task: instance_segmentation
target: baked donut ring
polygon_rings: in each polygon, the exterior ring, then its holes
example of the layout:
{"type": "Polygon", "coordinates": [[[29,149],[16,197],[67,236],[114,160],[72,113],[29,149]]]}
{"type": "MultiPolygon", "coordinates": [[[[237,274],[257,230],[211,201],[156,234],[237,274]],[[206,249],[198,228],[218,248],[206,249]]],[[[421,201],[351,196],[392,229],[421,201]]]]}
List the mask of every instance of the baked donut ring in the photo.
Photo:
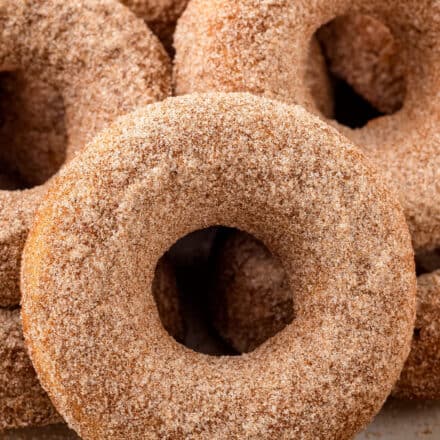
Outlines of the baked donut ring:
{"type": "Polygon", "coordinates": [[[145,21],[151,29],[160,39],[164,44],[167,49],[171,49],[172,45],[173,35],[178,18],[180,17],[187,5],[189,0],[119,0],[132,10],[137,15],[145,21]]]}
{"type": "Polygon", "coordinates": [[[61,172],[39,211],[24,252],[22,273],[24,333],[35,368],[59,412],[84,439],[195,438],[351,438],[379,409],[398,376],[409,349],[415,314],[415,277],[411,243],[401,208],[362,155],[333,129],[301,108],[245,94],[210,94],[169,99],[121,118],[112,128],[101,134],[61,172]],[[296,318],[293,324],[248,356],[216,357],[196,353],[175,342],[162,327],[150,289],[156,261],[179,238],[192,231],[220,224],[245,229],[266,243],[285,265],[290,285],[296,285],[296,318]],[[296,272],[299,260],[304,270],[296,272]]]}
{"type": "MultiPolygon", "coordinates": [[[[7,429],[42,426],[63,421],[50,401],[45,391],[42,389],[28,355],[24,342],[19,309],[12,310],[0,309],[0,432],[7,429]]],[[[159,262],[156,269],[152,290],[157,305],[160,318],[166,330],[177,340],[183,340],[183,323],[179,305],[175,274],[171,263],[166,255],[159,262]]]]}
{"type": "MultiPolygon", "coordinates": [[[[135,108],[164,98],[170,94],[170,62],[163,48],[142,22],[118,2],[110,0],[85,1],[57,0],[46,2],[35,0],[20,2],[6,0],[0,4],[0,70],[5,72],[23,72],[23,82],[37,81],[58,92],[62,98],[67,138],[64,155],[67,160],[95,134],[116,117],[135,108]]],[[[45,190],[45,185],[22,191],[0,191],[0,306],[16,305],[20,298],[18,284],[21,253],[31,220],[45,190]]],[[[58,144],[41,142],[38,149],[39,154],[30,155],[36,160],[31,160],[32,166],[18,165],[15,161],[23,155],[2,151],[1,158],[9,162],[8,167],[19,173],[32,173],[31,183],[38,184],[48,177],[47,172],[34,172],[37,163],[47,163],[53,172],[53,161],[60,165],[58,144]]],[[[34,100],[29,100],[29,106],[36,105],[34,100]]]]}
{"type": "MultiPolygon", "coordinates": [[[[365,2],[360,0],[308,1],[293,2],[285,0],[275,2],[216,0],[213,7],[207,8],[205,0],[193,0],[181,18],[175,37],[177,53],[175,67],[176,90],[180,93],[212,90],[235,91],[247,91],[305,105],[312,109],[310,91],[305,81],[310,40],[321,26],[337,17],[349,14],[362,14],[375,17],[388,26],[401,50],[400,55],[405,68],[407,89],[404,107],[395,114],[371,120],[363,129],[352,130],[332,122],[336,127],[364,149],[381,168],[385,179],[399,194],[410,230],[416,253],[440,247],[440,187],[440,138],[438,134],[440,107],[439,100],[434,99],[440,87],[440,3],[432,0],[391,0],[387,2],[376,0],[365,2]]],[[[436,394],[432,395],[433,385],[424,392],[420,383],[414,383],[404,391],[400,389],[399,394],[415,397],[440,398],[439,362],[427,353],[427,361],[406,367],[414,371],[421,368],[418,378],[430,376],[433,383],[438,383],[436,394]]],[[[431,327],[428,345],[437,335],[440,342],[439,322],[437,317],[431,327]]],[[[421,314],[426,307],[419,305],[419,322],[425,322],[421,314]]],[[[432,348],[438,347],[438,341],[432,348]]]]}

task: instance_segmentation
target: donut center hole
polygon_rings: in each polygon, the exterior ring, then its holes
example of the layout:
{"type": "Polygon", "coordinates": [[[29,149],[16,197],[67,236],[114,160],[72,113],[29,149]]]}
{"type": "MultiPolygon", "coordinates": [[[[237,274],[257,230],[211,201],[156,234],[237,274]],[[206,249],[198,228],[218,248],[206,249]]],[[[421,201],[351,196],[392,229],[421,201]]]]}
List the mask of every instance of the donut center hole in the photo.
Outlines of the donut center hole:
{"type": "MultiPolygon", "coordinates": [[[[403,107],[406,93],[406,83],[404,66],[400,54],[399,46],[390,29],[377,19],[367,15],[351,14],[338,17],[323,26],[316,32],[314,37],[318,42],[325,61],[329,84],[319,87],[319,82],[311,77],[317,78],[319,74],[316,70],[323,67],[318,65],[310,74],[311,66],[308,70],[309,81],[312,85],[311,92],[318,107],[327,117],[330,110],[332,117],[341,124],[353,128],[361,128],[375,118],[396,113],[403,107]],[[330,93],[323,94],[322,89],[330,87],[330,93]],[[323,99],[332,100],[331,104],[323,102],[323,99]]],[[[316,55],[311,51],[309,66],[317,65],[316,55]]]]}
{"type": "Polygon", "coordinates": [[[440,248],[436,248],[436,249],[428,251],[423,251],[416,253],[415,259],[416,265],[416,272],[417,276],[433,272],[440,269],[440,248]]]}
{"type": "Polygon", "coordinates": [[[158,263],[153,284],[153,292],[163,326],[176,340],[194,351],[215,356],[224,355],[239,355],[253,350],[280,331],[294,319],[293,297],[288,286],[288,282],[281,264],[260,241],[248,234],[234,229],[223,227],[214,227],[193,232],[176,242],[158,263]]]}
{"type": "Polygon", "coordinates": [[[58,171],[65,160],[67,139],[65,120],[64,102],[59,92],[42,80],[31,79],[21,71],[0,72],[0,189],[9,190],[28,189],[42,184],[58,171]]]}

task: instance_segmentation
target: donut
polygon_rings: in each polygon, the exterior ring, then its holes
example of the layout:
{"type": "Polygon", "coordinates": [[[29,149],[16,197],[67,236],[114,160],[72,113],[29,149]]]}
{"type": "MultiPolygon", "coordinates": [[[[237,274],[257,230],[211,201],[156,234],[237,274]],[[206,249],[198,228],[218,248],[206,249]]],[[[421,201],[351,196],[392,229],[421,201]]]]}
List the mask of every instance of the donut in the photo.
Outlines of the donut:
{"type": "Polygon", "coordinates": [[[177,21],[187,5],[189,0],[119,0],[132,10],[135,14],[144,19],[153,32],[159,37],[167,49],[171,49],[172,45],[173,35],[177,21]]]}
{"type": "MultiPolygon", "coordinates": [[[[343,0],[307,2],[245,0],[239,3],[229,0],[215,0],[210,8],[206,8],[206,0],[193,0],[180,20],[175,36],[176,56],[174,78],[177,93],[186,93],[218,90],[225,91],[246,91],[286,101],[299,103],[313,110],[312,98],[305,77],[310,42],[317,30],[337,17],[352,14],[368,15],[376,18],[386,25],[394,36],[406,74],[406,93],[404,105],[397,113],[372,120],[362,129],[353,130],[334,122],[330,122],[361,148],[379,166],[388,185],[395,190],[404,209],[416,253],[430,251],[440,246],[440,191],[437,183],[440,179],[440,146],[436,114],[440,114],[438,100],[433,99],[440,87],[440,80],[437,74],[440,67],[440,4],[432,0],[412,0],[383,2],[378,0],[368,2],[343,0]]],[[[404,390],[400,389],[399,394],[415,398],[440,398],[439,362],[427,353],[426,362],[408,366],[415,381],[404,390]],[[435,384],[425,388],[418,379],[435,384]]],[[[426,342],[434,351],[440,341],[438,314],[431,326],[426,342]],[[436,334],[438,342],[432,343],[436,334]]],[[[426,322],[421,315],[426,308],[422,299],[419,308],[419,322],[426,322]]]]}
{"type": "Polygon", "coordinates": [[[0,432],[4,430],[29,426],[42,426],[62,421],[49,399],[47,395],[41,387],[31,363],[24,343],[19,310],[0,309],[0,432]]]}
{"type": "MultiPolygon", "coordinates": [[[[7,429],[42,426],[63,421],[53,406],[46,393],[42,388],[29,358],[24,342],[19,309],[10,310],[6,309],[0,309],[0,432],[7,429]]],[[[159,262],[156,269],[152,290],[163,326],[175,339],[181,341],[184,335],[184,331],[180,308],[178,301],[178,294],[174,270],[168,256],[164,255],[159,262]]]]}
{"type": "Polygon", "coordinates": [[[328,61],[331,72],[337,77],[341,78],[351,85],[354,90],[379,111],[384,114],[391,114],[401,109],[406,93],[405,68],[399,57],[399,48],[390,30],[379,21],[371,16],[353,14],[351,15],[341,16],[319,29],[317,36],[328,61]]]}
{"type": "Polygon", "coordinates": [[[11,98],[0,106],[4,122],[1,129],[2,141],[8,148],[1,148],[0,159],[2,166],[0,172],[8,177],[0,188],[0,307],[18,304],[20,297],[18,285],[21,253],[33,215],[45,191],[47,180],[87,142],[117,116],[143,105],[162,99],[169,95],[171,87],[170,62],[163,48],[142,22],[118,2],[110,0],[85,1],[57,0],[46,2],[35,0],[17,3],[11,0],[5,0],[0,7],[0,78],[2,96],[11,98]],[[11,185],[23,191],[10,190],[11,185]]]}
{"type": "Polygon", "coordinates": [[[25,246],[22,270],[22,313],[24,334],[32,360],[45,389],[69,425],[84,439],[195,438],[350,438],[378,411],[398,376],[409,350],[415,315],[415,276],[411,241],[400,205],[382,183],[382,179],[361,153],[332,128],[302,108],[246,94],[219,94],[174,97],[122,117],[61,171],[41,206],[25,246]],[[296,319],[290,326],[249,355],[216,357],[197,353],[176,342],[163,328],[150,290],[156,262],[181,236],[213,225],[226,225],[246,231],[263,241],[280,258],[289,276],[289,285],[298,285],[295,299],[296,319]],[[293,271],[300,260],[304,271],[293,271]]]}

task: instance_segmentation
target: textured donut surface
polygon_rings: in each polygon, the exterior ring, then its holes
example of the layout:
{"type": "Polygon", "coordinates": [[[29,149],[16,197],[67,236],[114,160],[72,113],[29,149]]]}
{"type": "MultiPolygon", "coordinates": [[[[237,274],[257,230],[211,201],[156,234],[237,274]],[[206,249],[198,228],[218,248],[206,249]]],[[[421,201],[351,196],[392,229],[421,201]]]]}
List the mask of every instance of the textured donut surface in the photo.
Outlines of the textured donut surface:
{"type": "MultiPolygon", "coordinates": [[[[18,148],[16,153],[10,150],[13,145],[5,145],[0,158],[9,162],[8,167],[19,174],[25,174],[30,184],[39,185],[47,179],[64,160],[69,160],[84,144],[116,117],[138,107],[164,98],[170,94],[170,62],[162,46],[141,20],[115,0],[77,1],[67,0],[41,1],[37,0],[19,1],[5,0],[0,3],[0,71],[18,75],[19,80],[14,83],[20,98],[27,97],[26,102],[30,109],[21,119],[30,118],[31,131],[22,130],[19,118],[6,119],[11,129],[11,137],[24,135],[36,148],[35,152],[29,152],[33,145],[18,148]],[[38,130],[36,118],[44,111],[43,99],[47,99],[48,112],[58,111],[65,122],[66,146],[60,157],[59,144],[50,138],[59,132],[43,125],[38,130]],[[34,83],[42,84],[45,88],[37,100],[32,92],[34,83]],[[63,101],[61,106],[55,105],[57,97],[63,101]]],[[[20,298],[18,284],[20,257],[29,226],[44,190],[44,185],[21,191],[0,190],[0,306],[16,305],[20,298]]],[[[58,135],[64,137],[62,129],[58,135]]]]}
{"type": "MultiPolygon", "coordinates": [[[[318,29],[335,18],[352,14],[368,15],[376,18],[389,28],[400,50],[401,63],[404,67],[406,80],[406,94],[403,108],[397,113],[370,121],[363,129],[352,130],[333,122],[336,127],[362,148],[380,167],[388,184],[396,190],[404,210],[416,253],[440,247],[440,143],[439,128],[440,102],[436,97],[440,88],[440,3],[433,0],[393,0],[387,1],[336,0],[329,3],[325,0],[292,2],[285,0],[246,0],[239,2],[228,0],[215,0],[210,8],[206,8],[206,0],[193,0],[180,20],[175,39],[177,53],[174,73],[177,93],[197,91],[246,91],[304,105],[313,110],[309,88],[305,80],[310,41],[318,29]]],[[[438,385],[428,387],[425,394],[421,383],[407,381],[406,395],[415,397],[440,398],[439,370],[439,361],[428,352],[438,347],[438,341],[427,352],[426,362],[407,365],[414,372],[419,369],[418,373],[406,377],[427,378],[423,383],[434,382],[438,385]],[[434,386],[438,391],[432,395],[434,386]]],[[[431,314],[434,318],[426,344],[433,343],[435,333],[440,338],[438,315],[431,314]]],[[[419,306],[419,314],[427,308],[419,306]]],[[[424,323],[424,317],[420,315],[419,320],[424,323]]]]}
{"type": "MultiPolygon", "coordinates": [[[[62,422],[62,418],[57,413],[45,391],[42,389],[28,355],[24,342],[19,309],[12,310],[0,309],[0,432],[4,430],[28,427],[35,427],[62,422]]],[[[178,294],[174,270],[167,256],[163,256],[159,261],[156,270],[152,290],[161,320],[166,330],[177,340],[182,340],[184,335],[183,323],[178,300],[178,294]]]]}
{"type": "Polygon", "coordinates": [[[23,337],[19,310],[10,310],[0,309],[0,432],[4,430],[30,426],[42,426],[53,423],[61,422],[62,420],[52,405],[47,395],[41,387],[27,353],[23,337]]]}
{"type": "Polygon", "coordinates": [[[49,192],[29,236],[23,260],[23,328],[33,363],[55,406],[75,430],[85,439],[194,438],[350,438],[378,411],[397,377],[409,350],[415,314],[415,277],[411,242],[401,209],[368,161],[336,131],[302,109],[246,94],[211,94],[170,99],[123,117],[62,170],[49,192]],[[289,276],[289,285],[296,285],[295,322],[249,355],[216,357],[196,353],[177,343],[162,327],[150,289],[156,262],[173,243],[190,232],[219,224],[246,230],[261,240],[280,258],[289,276]],[[302,271],[294,271],[301,260],[302,271]]]}

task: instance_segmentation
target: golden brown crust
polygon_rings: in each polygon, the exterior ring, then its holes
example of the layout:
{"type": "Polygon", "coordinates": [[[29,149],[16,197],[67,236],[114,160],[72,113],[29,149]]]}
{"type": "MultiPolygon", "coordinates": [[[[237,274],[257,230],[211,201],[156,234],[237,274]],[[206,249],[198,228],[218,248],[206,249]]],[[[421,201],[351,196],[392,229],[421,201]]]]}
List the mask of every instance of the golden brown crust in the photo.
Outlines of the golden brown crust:
{"type": "MultiPolygon", "coordinates": [[[[21,147],[7,153],[8,167],[26,175],[29,184],[39,184],[50,176],[65,158],[69,160],[94,135],[116,117],[137,107],[165,98],[170,92],[170,62],[161,45],[141,21],[123,6],[112,0],[81,1],[57,0],[46,2],[35,0],[20,2],[6,0],[0,3],[0,71],[18,72],[11,87],[18,89],[20,99],[25,100],[29,110],[19,119],[15,118],[5,125],[10,134],[20,129],[28,142],[35,143],[35,153],[30,153],[21,147]],[[60,130],[32,130],[40,121],[53,121],[52,112],[64,113],[67,142],[61,159],[59,141],[50,138],[60,130]],[[48,116],[40,117],[44,99],[50,108],[48,116]],[[42,95],[34,96],[33,91],[37,84],[42,95]],[[23,121],[29,130],[19,127],[23,121]],[[44,164],[39,171],[38,164],[44,164]]],[[[20,257],[28,229],[45,186],[24,191],[0,191],[0,307],[19,303],[18,277],[20,257]]]]}
{"type": "Polygon", "coordinates": [[[146,22],[152,30],[161,40],[168,49],[170,49],[172,45],[173,35],[178,18],[180,17],[187,5],[189,0],[119,0],[124,4],[129,7],[132,11],[146,22]]]}
{"type": "Polygon", "coordinates": [[[52,405],[47,395],[41,387],[27,353],[23,337],[19,310],[11,310],[0,309],[0,430],[31,426],[43,426],[48,424],[60,422],[62,420],[52,405]]]}
{"type": "Polygon", "coordinates": [[[33,362],[57,409],[84,439],[195,438],[349,438],[378,411],[397,377],[409,350],[415,314],[415,283],[413,255],[402,210],[362,155],[334,130],[302,109],[246,94],[213,94],[170,99],[120,119],[111,129],[99,135],[86,151],[69,163],[56,179],[31,231],[24,254],[22,275],[24,331],[33,362]],[[252,353],[244,356],[216,357],[196,353],[175,342],[163,329],[150,289],[157,259],[179,238],[195,230],[219,224],[245,229],[266,243],[283,261],[291,284],[300,285],[295,296],[296,318],[293,324],[252,353]],[[292,273],[299,260],[303,270],[292,273]]]}
{"type": "Polygon", "coordinates": [[[390,30],[379,21],[372,17],[358,14],[337,17],[337,18],[319,30],[317,35],[327,57],[331,71],[337,76],[347,81],[353,88],[357,92],[382,113],[389,114],[396,112],[402,107],[406,95],[405,68],[399,57],[399,47],[390,30]]]}

